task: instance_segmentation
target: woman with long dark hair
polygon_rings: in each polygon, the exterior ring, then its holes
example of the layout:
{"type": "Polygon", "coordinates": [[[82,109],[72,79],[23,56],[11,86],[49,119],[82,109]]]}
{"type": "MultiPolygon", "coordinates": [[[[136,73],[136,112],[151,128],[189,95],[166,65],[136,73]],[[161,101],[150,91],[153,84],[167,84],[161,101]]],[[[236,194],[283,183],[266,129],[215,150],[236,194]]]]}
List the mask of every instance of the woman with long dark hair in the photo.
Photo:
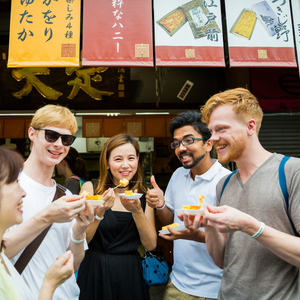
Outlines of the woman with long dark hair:
{"type": "Polygon", "coordinates": [[[149,299],[149,293],[144,281],[140,256],[138,249],[140,243],[149,251],[156,247],[157,237],[155,226],[153,209],[147,205],[144,194],[140,199],[129,200],[119,195],[127,190],[131,190],[141,193],[146,193],[142,183],[142,170],[139,160],[139,146],[137,141],[131,136],[127,134],[119,134],[109,139],[106,143],[100,156],[100,176],[94,187],[91,182],[85,183],[82,188],[91,194],[101,194],[106,201],[94,221],[86,230],[87,239],[89,246],[78,273],[78,284],[81,290],[80,299],[91,300],[100,300],[149,299]],[[127,179],[130,184],[125,187],[117,187],[121,179],[127,179]]]}

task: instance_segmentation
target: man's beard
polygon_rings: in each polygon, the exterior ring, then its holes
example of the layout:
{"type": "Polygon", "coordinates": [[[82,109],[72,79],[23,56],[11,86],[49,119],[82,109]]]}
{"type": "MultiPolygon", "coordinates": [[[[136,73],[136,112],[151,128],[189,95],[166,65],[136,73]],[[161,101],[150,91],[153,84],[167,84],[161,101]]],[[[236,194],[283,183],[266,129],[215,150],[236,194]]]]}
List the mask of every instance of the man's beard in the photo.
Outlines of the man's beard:
{"type": "Polygon", "coordinates": [[[233,161],[235,162],[235,161],[241,157],[245,150],[247,145],[247,141],[246,137],[240,137],[239,142],[238,142],[227,144],[226,155],[219,155],[218,153],[218,161],[223,164],[233,161]]]}
{"type": "Polygon", "coordinates": [[[191,156],[193,160],[191,163],[189,163],[185,164],[181,162],[184,168],[187,169],[191,169],[198,165],[200,162],[205,156],[205,154],[204,154],[200,156],[195,159],[193,155],[191,155],[191,156]]]}

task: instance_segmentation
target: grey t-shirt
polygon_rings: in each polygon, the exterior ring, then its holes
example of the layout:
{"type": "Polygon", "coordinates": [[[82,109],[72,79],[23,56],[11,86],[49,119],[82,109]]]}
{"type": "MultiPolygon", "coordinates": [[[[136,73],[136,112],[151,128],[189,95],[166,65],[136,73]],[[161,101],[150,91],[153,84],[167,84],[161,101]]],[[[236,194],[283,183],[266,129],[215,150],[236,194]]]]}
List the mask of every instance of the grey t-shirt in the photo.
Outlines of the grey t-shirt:
{"type": "MultiPolygon", "coordinates": [[[[263,300],[270,299],[278,299],[291,300],[300,299],[300,290],[298,281],[299,275],[299,269],[284,261],[264,247],[258,242],[246,234],[239,231],[227,234],[224,261],[224,274],[222,280],[218,299],[231,300],[256,299],[263,300]]],[[[242,182],[238,171],[232,176],[226,187],[220,200],[220,193],[226,178],[222,178],[217,187],[217,197],[218,205],[227,205],[238,209],[250,215],[263,222],[267,225],[280,231],[293,235],[293,231],[287,216],[284,198],[279,183],[278,167],[283,156],[279,154],[273,154],[265,163],[258,168],[245,184],[242,182]]],[[[294,158],[290,158],[285,165],[285,171],[287,186],[289,194],[290,214],[296,229],[300,231],[300,159],[294,158]]]]}

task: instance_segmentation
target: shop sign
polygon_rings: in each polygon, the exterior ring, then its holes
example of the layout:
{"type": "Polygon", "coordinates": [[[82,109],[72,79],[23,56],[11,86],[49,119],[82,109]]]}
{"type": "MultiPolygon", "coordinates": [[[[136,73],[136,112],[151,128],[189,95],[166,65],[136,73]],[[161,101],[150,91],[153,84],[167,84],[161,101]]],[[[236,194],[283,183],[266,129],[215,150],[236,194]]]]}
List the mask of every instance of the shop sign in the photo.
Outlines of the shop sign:
{"type": "Polygon", "coordinates": [[[265,1],[249,0],[225,1],[227,29],[228,35],[229,58],[231,66],[248,67],[258,66],[261,67],[265,66],[272,67],[296,67],[292,21],[289,1],[281,0],[269,0],[265,1]]]}
{"type": "Polygon", "coordinates": [[[224,56],[221,11],[220,0],[194,0],[190,1],[184,0],[154,0],[155,53],[156,66],[201,66],[216,67],[225,66],[224,56]]]}
{"type": "Polygon", "coordinates": [[[299,76],[300,74],[300,0],[291,0],[292,9],[293,15],[294,32],[296,45],[296,49],[298,62],[298,66],[299,76]]]}
{"type": "Polygon", "coordinates": [[[80,14],[81,0],[65,0],[61,1],[55,0],[48,0],[40,1],[28,0],[24,1],[16,0],[12,0],[11,5],[10,32],[8,66],[8,68],[27,67],[79,67],[80,28],[80,14]]]}
{"type": "Polygon", "coordinates": [[[82,62],[83,66],[140,66],[149,67],[153,66],[153,46],[152,23],[152,2],[149,0],[85,0],[83,8],[83,41],[82,62]]]}
{"type": "MultiPolygon", "coordinates": [[[[7,60],[2,59],[0,62],[0,84],[3,88],[0,91],[0,110],[29,110],[36,109],[42,105],[47,104],[59,104],[74,109],[89,109],[110,108],[114,106],[120,106],[130,102],[130,69],[121,67],[76,67],[55,68],[41,67],[7,68],[7,60]]],[[[2,58],[7,56],[7,47],[1,46],[0,51],[2,58]]]]}
{"type": "Polygon", "coordinates": [[[254,95],[258,98],[260,105],[264,111],[285,111],[300,110],[300,83],[299,74],[297,68],[250,68],[251,80],[251,89],[254,95]]]}

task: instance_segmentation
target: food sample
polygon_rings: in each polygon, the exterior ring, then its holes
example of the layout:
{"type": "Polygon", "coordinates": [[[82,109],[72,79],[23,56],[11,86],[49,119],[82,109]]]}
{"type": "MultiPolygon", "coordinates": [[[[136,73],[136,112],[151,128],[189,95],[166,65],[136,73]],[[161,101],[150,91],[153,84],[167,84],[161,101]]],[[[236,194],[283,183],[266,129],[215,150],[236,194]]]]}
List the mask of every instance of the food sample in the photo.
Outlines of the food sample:
{"type": "Polygon", "coordinates": [[[204,196],[200,194],[198,197],[198,198],[200,202],[200,206],[188,205],[183,205],[183,207],[181,208],[185,209],[200,210],[203,206],[204,198],[205,198],[204,196]]]}
{"type": "Polygon", "coordinates": [[[202,208],[205,196],[204,198],[204,196],[200,194],[198,197],[198,198],[200,202],[200,207],[202,208]]]}
{"type": "Polygon", "coordinates": [[[253,31],[256,20],[256,16],[254,12],[250,10],[244,10],[244,11],[238,21],[237,24],[233,30],[233,32],[237,34],[246,38],[250,39],[251,35],[253,31]]]}
{"type": "Polygon", "coordinates": [[[101,201],[102,200],[102,196],[100,195],[96,195],[92,196],[86,196],[86,200],[92,200],[101,201]]]}
{"type": "Polygon", "coordinates": [[[126,187],[129,183],[130,182],[126,179],[121,179],[119,182],[119,186],[124,187],[126,187]]]}
{"type": "Polygon", "coordinates": [[[125,195],[130,196],[128,195],[133,195],[133,191],[131,190],[127,190],[126,192],[125,190],[125,195]]]}
{"type": "Polygon", "coordinates": [[[160,21],[159,23],[163,26],[170,32],[171,32],[178,27],[181,23],[185,21],[186,17],[184,12],[180,9],[177,9],[171,14],[160,21]]]}
{"type": "Polygon", "coordinates": [[[85,190],[83,190],[80,194],[80,195],[87,196],[88,196],[88,194],[90,193],[85,190]]]}
{"type": "Polygon", "coordinates": [[[201,208],[201,206],[187,205],[183,205],[183,207],[181,208],[185,209],[200,210],[201,208]]]}
{"type": "Polygon", "coordinates": [[[162,227],[162,230],[167,229],[168,225],[170,227],[175,227],[180,225],[177,223],[173,223],[162,227]]]}

